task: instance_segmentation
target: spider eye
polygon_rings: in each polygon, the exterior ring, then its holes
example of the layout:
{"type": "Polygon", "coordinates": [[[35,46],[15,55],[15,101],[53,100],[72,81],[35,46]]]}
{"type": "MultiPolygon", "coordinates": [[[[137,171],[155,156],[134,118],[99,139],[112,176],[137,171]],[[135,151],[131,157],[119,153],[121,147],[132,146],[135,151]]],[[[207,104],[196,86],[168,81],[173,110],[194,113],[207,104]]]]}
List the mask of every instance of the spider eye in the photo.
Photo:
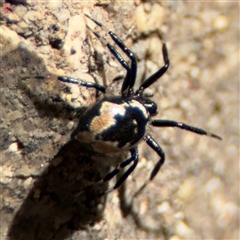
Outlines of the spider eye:
{"type": "Polygon", "coordinates": [[[151,116],[153,116],[157,115],[158,111],[158,108],[156,103],[148,99],[144,99],[143,104],[151,116]]]}

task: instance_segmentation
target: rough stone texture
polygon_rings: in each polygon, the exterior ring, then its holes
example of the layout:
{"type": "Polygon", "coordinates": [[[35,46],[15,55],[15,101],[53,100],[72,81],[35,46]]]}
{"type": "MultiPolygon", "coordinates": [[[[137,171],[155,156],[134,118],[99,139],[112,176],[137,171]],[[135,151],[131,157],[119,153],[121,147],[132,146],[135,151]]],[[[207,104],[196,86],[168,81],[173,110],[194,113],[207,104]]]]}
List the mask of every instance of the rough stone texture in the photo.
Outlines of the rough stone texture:
{"type": "MultiPolygon", "coordinates": [[[[239,39],[238,4],[233,2],[196,2],[126,1],[106,1],[95,0],[88,4],[84,1],[73,2],[51,1],[33,3],[29,1],[8,1],[1,6],[0,30],[1,58],[0,118],[1,184],[1,239],[19,240],[24,239],[192,239],[238,239],[239,215],[238,197],[239,187],[239,82],[239,39]],[[97,156],[86,151],[76,141],[69,141],[72,131],[76,128],[80,112],[96,100],[96,91],[57,82],[56,75],[66,75],[110,86],[110,92],[117,93],[122,80],[111,83],[113,78],[121,78],[125,72],[102,44],[86,28],[86,22],[92,28],[100,30],[84,17],[83,13],[87,13],[118,34],[135,53],[139,63],[137,85],[163,65],[161,47],[164,40],[167,44],[171,65],[167,73],[147,91],[154,94],[154,99],[159,107],[159,114],[155,117],[180,121],[206,129],[223,137],[221,141],[176,129],[150,128],[149,132],[165,151],[166,162],[156,178],[140,193],[136,196],[137,191],[147,179],[158,157],[143,141],[139,146],[140,161],[137,168],[119,191],[115,191],[101,198],[95,197],[110,186],[106,184],[99,185],[93,184],[103,177],[115,163],[124,158],[124,154],[113,158],[97,156]],[[45,78],[33,78],[37,75],[45,78]]],[[[100,33],[109,40],[111,40],[101,29],[100,33]]]]}

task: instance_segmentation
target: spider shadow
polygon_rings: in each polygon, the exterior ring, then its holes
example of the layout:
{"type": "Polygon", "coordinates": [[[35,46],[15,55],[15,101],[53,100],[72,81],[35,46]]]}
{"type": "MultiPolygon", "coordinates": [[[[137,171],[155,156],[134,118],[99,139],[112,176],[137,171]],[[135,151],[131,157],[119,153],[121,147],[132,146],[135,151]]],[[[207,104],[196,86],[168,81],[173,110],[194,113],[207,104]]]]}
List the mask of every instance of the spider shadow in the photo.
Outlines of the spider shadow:
{"type": "Polygon", "coordinates": [[[65,239],[72,234],[75,230],[86,229],[101,220],[106,201],[106,195],[99,197],[99,194],[107,189],[107,184],[98,185],[93,183],[97,180],[101,179],[102,173],[108,171],[101,161],[94,159],[93,154],[84,149],[77,141],[71,141],[62,148],[57,155],[53,158],[52,163],[36,180],[32,188],[15,215],[8,232],[9,240],[22,239],[47,239],[65,239]]]}
{"type": "MultiPolygon", "coordinates": [[[[55,97],[57,94],[53,96],[51,90],[58,92],[58,86],[53,85],[51,89],[46,88],[47,84],[40,79],[36,79],[28,81],[18,80],[27,75],[31,76],[41,73],[48,74],[43,61],[38,57],[34,55],[25,48],[19,48],[1,57],[1,61],[3,69],[1,76],[1,87],[6,90],[2,96],[1,103],[6,111],[6,113],[15,111],[17,109],[21,117],[19,121],[11,121],[7,119],[5,124],[6,132],[13,135],[17,140],[3,141],[7,148],[14,141],[19,145],[22,154],[19,163],[12,157],[2,159],[5,164],[13,166],[17,169],[26,162],[30,162],[32,167],[38,168],[40,164],[37,157],[39,152],[40,159],[48,159],[48,157],[55,156],[50,159],[50,164],[39,176],[27,175],[13,178],[7,189],[12,189],[6,199],[10,199],[14,202],[20,202],[18,209],[13,209],[10,213],[4,210],[3,214],[11,219],[8,230],[8,240],[23,239],[60,239],[65,239],[79,229],[86,229],[101,220],[105,205],[106,199],[106,195],[99,197],[99,193],[104,192],[107,188],[107,184],[98,185],[93,183],[99,180],[108,172],[111,165],[108,161],[101,161],[99,157],[88,151],[76,141],[72,139],[69,143],[49,141],[49,139],[55,138],[55,132],[59,134],[67,142],[71,131],[67,127],[71,115],[72,109],[67,109],[61,99],[55,97]],[[33,139],[35,148],[30,152],[26,151],[32,134],[37,129],[41,133],[46,133],[43,138],[34,135],[33,139]],[[31,188],[26,190],[19,182],[34,179],[34,183],[31,188]],[[41,149],[42,143],[49,143],[46,141],[53,142],[45,151],[41,149]],[[63,146],[56,155],[54,151],[60,146],[63,146]],[[21,136],[25,136],[23,142],[18,141],[21,136]],[[55,131],[49,128],[54,125],[55,131]],[[14,213],[12,220],[9,216],[14,213]],[[54,135],[48,135],[51,131],[54,135]],[[32,124],[29,122],[32,118],[32,124]],[[52,124],[57,121],[56,125],[52,124]]],[[[75,125],[79,119],[74,115],[75,125]]]]}

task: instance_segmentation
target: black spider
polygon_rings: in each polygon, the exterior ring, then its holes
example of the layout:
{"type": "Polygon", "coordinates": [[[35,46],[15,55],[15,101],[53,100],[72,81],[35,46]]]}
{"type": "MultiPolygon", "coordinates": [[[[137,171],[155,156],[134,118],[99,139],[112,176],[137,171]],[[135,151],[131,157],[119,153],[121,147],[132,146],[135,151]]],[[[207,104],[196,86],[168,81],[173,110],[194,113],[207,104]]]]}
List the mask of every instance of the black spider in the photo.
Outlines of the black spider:
{"type": "MultiPolygon", "coordinates": [[[[131,66],[122,58],[113,45],[105,43],[109,50],[126,70],[126,75],[123,82],[120,96],[105,96],[101,98],[94,104],[88,108],[86,110],[81,117],[77,129],[72,133],[72,138],[76,139],[87,146],[92,151],[105,155],[114,154],[125,151],[130,151],[131,156],[120,164],[119,166],[104,177],[101,181],[107,181],[114,177],[121,169],[132,163],[132,164],[124,173],[111,190],[119,187],[134,170],[138,163],[138,157],[137,145],[143,138],[147,144],[158,154],[160,158],[153,169],[150,175],[150,181],[154,178],[163,164],[165,159],[164,151],[146,131],[148,124],[157,127],[175,127],[187,130],[198,134],[205,135],[220,139],[221,137],[203,130],[183,123],[170,120],[156,119],[151,118],[157,114],[157,105],[144,94],[144,90],[158,80],[167,70],[169,66],[169,61],[167,49],[164,43],[162,49],[164,62],[164,66],[159,70],[144,81],[140,87],[135,92],[134,89],[137,71],[137,63],[134,55],[112,31],[107,32],[113,40],[120,48],[131,60],[131,66]]],[[[63,82],[75,84],[89,88],[93,88],[105,94],[107,89],[100,85],[68,77],[60,76],[57,79],[63,82]]],[[[86,14],[86,17],[90,19],[100,27],[103,27],[103,25],[86,14]]],[[[93,31],[96,37],[100,38],[99,34],[93,31]]]]}

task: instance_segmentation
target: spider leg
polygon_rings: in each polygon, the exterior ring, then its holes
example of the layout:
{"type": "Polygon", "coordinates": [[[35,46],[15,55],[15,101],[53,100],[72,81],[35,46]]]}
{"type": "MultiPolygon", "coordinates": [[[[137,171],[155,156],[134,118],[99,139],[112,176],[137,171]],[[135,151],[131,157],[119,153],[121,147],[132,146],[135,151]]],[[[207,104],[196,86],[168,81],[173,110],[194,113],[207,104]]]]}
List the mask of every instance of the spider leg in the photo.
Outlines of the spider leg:
{"type": "Polygon", "coordinates": [[[206,135],[220,140],[223,139],[219,136],[212,133],[206,132],[205,130],[188,125],[183,123],[170,120],[152,120],[150,124],[154,126],[161,127],[175,127],[179,128],[196,133],[202,135],[206,135]]]}
{"type": "MultiPolygon", "coordinates": [[[[123,83],[121,91],[123,96],[127,97],[131,96],[133,92],[133,88],[135,83],[137,70],[137,64],[136,59],[132,51],[126,47],[122,40],[114,33],[110,31],[99,22],[90,17],[89,15],[85,14],[85,16],[92,20],[95,23],[100,27],[105,29],[113,40],[128,57],[129,57],[131,61],[131,65],[130,69],[129,67],[125,61],[117,51],[111,44],[107,43],[106,44],[110,51],[127,71],[127,73],[123,83]]],[[[93,31],[96,37],[101,38],[98,34],[93,31]]]]}
{"type": "Polygon", "coordinates": [[[146,88],[147,88],[160,78],[167,70],[170,64],[170,61],[169,61],[167,48],[165,43],[164,42],[162,49],[163,56],[164,62],[164,66],[162,67],[156,72],[144,81],[137,91],[136,91],[135,95],[141,95],[146,88]]]}
{"type": "Polygon", "coordinates": [[[84,81],[82,80],[69,77],[62,76],[58,76],[58,80],[66,83],[77,84],[77,85],[84,86],[88,88],[93,88],[97,90],[103,92],[101,93],[106,93],[106,88],[98,84],[90,82],[84,81]]]}
{"type": "Polygon", "coordinates": [[[157,162],[150,175],[150,181],[155,177],[163,164],[164,164],[165,160],[165,155],[163,150],[162,149],[154,139],[149,135],[148,134],[145,138],[146,143],[157,153],[160,157],[159,161],[157,162]]]}
{"type": "Polygon", "coordinates": [[[101,181],[105,182],[110,180],[111,179],[116,175],[119,173],[120,169],[125,167],[132,162],[134,163],[127,169],[127,170],[120,178],[114,186],[105,192],[101,194],[101,195],[109,192],[113,190],[118,188],[127,178],[134,170],[136,167],[138,163],[138,153],[137,148],[130,149],[131,157],[124,161],[115,169],[106,175],[101,181]]]}
{"type": "Polygon", "coordinates": [[[87,27],[90,31],[91,29],[91,31],[103,44],[107,46],[110,51],[123,67],[127,70],[127,75],[128,73],[130,77],[130,72],[131,70],[128,65],[127,63],[121,56],[114,46],[107,42],[96,32],[88,26],[87,27]]]}
{"type": "Polygon", "coordinates": [[[133,198],[132,200],[138,196],[152,179],[156,176],[160,169],[163,164],[164,164],[165,160],[165,155],[163,150],[162,149],[149,134],[145,138],[146,143],[161,157],[154,167],[150,175],[150,178],[134,193],[133,198]]]}
{"type": "Polygon", "coordinates": [[[133,91],[133,89],[136,79],[137,68],[137,64],[136,59],[132,51],[125,46],[125,45],[119,37],[111,31],[108,31],[109,34],[113,40],[121,49],[131,60],[131,75],[130,77],[126,76],[123,83],[122,88],[122,94],[127,97],[132,95],[133,91]]]}

